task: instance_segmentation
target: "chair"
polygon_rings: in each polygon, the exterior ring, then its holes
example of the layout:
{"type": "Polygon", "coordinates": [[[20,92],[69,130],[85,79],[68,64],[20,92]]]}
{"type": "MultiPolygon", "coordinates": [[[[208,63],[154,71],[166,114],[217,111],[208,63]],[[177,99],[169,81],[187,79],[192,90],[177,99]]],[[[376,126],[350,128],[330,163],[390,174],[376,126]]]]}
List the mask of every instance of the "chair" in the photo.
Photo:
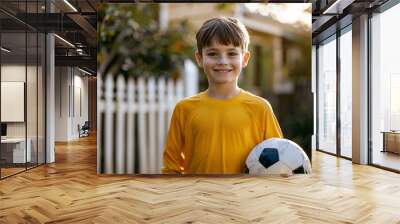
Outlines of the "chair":
{"type": "Polygon", "coordinates": [[[88,132],[90,128],[89,121],[85,121],[85,122],[80,128],[80,125],[78,124],[79,138],[82,137],[86,137],[90,134],[88,132]]]}

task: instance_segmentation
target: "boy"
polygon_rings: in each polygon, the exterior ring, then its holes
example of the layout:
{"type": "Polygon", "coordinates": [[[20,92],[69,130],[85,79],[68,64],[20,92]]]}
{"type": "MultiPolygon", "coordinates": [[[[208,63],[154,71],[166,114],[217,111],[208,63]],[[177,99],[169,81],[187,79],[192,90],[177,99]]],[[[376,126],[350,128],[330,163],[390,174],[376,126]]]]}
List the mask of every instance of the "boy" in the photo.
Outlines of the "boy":
{"type": "Polygon", "coordinates": [[[282,138],[282,133],[270,104],[264,99],[241,89],[237,85],[239,76],[242,68],[246,67],[250,57],[250,52],[248,52],[249,36],[247,30],[241,22],[234,18],[219,17],[206,21],[196,34],[197,48],[195,55],[198,65],[203,68],[207,76],[209,86],[207,90],[196,95],[185,99],[177,103],[172,116],[164,153],[164,164],[163,173],[232,174],[245,173],[246,169],[245,160],[254,146],[266,139],[276,137],[282,138]]]}

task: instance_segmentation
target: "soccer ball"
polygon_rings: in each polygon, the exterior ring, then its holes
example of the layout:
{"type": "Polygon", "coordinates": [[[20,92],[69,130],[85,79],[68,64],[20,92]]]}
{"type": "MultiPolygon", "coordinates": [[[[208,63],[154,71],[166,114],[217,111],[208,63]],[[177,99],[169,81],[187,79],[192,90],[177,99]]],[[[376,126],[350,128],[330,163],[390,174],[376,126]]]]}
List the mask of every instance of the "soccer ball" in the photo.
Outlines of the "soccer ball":
{"type": "Polygon", "coordinates": [[[246,164],[250,174],[256,175],[271,174],[289,175],[296,174],[307,174],[311,173],[311,165],[309,160],[306,154],[301,147],[292,141],[287,139],[273,138],[264,141],[257,145],[253,149],[247,157],[246,164]]]}

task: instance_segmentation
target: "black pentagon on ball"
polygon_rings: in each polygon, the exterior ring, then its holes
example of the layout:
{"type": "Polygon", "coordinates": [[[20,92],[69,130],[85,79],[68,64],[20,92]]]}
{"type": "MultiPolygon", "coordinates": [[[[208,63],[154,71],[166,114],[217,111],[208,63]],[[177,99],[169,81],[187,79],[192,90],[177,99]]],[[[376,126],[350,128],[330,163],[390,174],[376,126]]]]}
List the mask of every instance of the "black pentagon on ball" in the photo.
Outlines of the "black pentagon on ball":
{"type": "Polygon", "coordinates": [[[303,166],[301,164],[301,166],[297,168],[294,170],[293,171],[294,174],[305,174],[305,170],[303,166]]]}
{"type": "Polygon", "coordinates": [[[277,162],[279,161],[279,157],[278,150],[275,148],[264,148],[259,158],[259,162],[266,168],[267,168],[271,166],[277,162]]]}

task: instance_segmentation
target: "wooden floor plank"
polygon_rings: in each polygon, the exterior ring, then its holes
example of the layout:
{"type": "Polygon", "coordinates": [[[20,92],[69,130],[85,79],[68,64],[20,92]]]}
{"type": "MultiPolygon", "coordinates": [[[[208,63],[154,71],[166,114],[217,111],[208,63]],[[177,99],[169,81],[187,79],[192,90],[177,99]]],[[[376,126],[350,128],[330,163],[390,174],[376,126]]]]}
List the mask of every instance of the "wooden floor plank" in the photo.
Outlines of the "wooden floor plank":
{"type": "Polygon", "coordinates": [[[309,175],[299,175],[288,177],[274,176],[254,177],[246,175],[216,176],[196,176],[176,177],[96,175],[96,140],[94,135],[77,141],[56,144],[56,163],[42,166],[0,181],[0,223],[400,223],[400,175],[373,167],[353,164],[349,161],[341,159],[319,152],[313,153],[313,173],[309,175]]]}

